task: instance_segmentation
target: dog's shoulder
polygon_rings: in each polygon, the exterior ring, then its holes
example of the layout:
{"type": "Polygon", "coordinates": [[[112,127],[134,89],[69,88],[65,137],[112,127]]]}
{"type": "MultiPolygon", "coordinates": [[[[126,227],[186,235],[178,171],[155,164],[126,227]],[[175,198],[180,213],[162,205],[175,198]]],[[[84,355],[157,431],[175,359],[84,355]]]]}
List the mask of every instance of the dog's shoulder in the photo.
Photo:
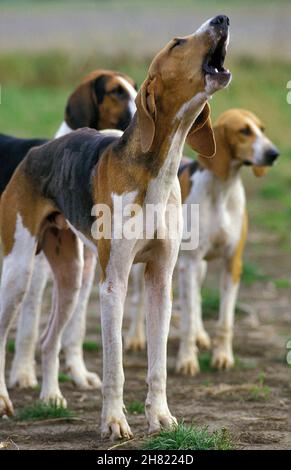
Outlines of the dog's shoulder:
{"type": "Polygon", "coordinates": [[[92,221],[90,216],[93,204],[92,191],[92,173],[99,161],[101,156],[107,148],[119,138],[111,133],[99,132],[95,130],[87,128],[83,128],[67,135],[49,142],[40,147],[31,150],[25,159],[23,168],[26,174],[32,182],[38,189],[45,198],[51,199],[68,220],[79,230],[87,230],[92,221]]]}

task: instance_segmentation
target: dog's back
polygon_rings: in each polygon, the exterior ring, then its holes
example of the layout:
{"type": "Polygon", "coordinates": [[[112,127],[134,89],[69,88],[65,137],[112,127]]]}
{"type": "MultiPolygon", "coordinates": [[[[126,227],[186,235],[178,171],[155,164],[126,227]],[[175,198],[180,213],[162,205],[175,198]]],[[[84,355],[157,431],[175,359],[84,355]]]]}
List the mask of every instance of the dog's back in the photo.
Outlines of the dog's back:
{"type": "Polygon", "coordinates": [[[48,141],[45,139],[31,139],[17,138],[4,134],[0,134],[0,196],[4,191],[12,176],[19,163],[23,160],[28,151],[33,147],[38,146],[43,144],[48,141]]]}
{"type": "Polygon", "coordinates": [[[31,183],[36,185],[44,197],[53,201],[56,205],[78,230],[89,230],[94,219],[90,217],[93,204],[91,182],[91,178],[92,172],[104,151],[108,146],[117,141],[119,137],[111,133],[102,133],[89,128],[83,128],[58,139],[49,142],[45,145],[37,149],[31,150],[23,163],[23,170],[30,179],[31,183]]]}

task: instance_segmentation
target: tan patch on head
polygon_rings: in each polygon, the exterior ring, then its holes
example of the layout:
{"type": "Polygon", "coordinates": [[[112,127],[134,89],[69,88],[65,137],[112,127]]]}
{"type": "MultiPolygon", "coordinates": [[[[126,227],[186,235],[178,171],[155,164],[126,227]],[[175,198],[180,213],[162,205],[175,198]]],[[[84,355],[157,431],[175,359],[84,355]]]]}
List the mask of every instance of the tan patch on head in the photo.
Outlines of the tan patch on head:
{"type": "MultiPolygon", "coordinates": [[[[254,154],[253,146],[257,136],[256,129],[260,130],[264,127],[259,118],[249,111],[242,109],[230,109],[221,114],[215,123],[214,128],[214,132],[216,143],[216,153],[214,159],[207,161],[199,156],[199,163],[211,171],[222,180],[226,180],[230,172],[231,162],[236,161],[238,165],[242,165],[246,161],[252,162],[254,154]]],[[[254,173],[258,176],[264,175],[266,171],[265,167],[258,167],[252,166],[254,173]]]]}
{"type": "Polygon", "coordinates": [[[68,99],[65,116],[66,121],[71,128],[76,129],[82,127],[88,127],[95,128],[99,130],[111,128],[115,128],[128,106],[128,101],[113,95],[105,96],[103,102],[99,105],[94,86],[94,82],[103,75],[106,79],[105,87],[107,92],[110,92],[119,85],[124,88],[117,77],[123,77],[134,87],[135,83],[129,76],[116,72],[108,70],[99,69],[88,74],[68,99]]]}
{"type": "MultiPolygon", "coordinates": [[[[119,75],[115,74],[108,77],[105,84],[106,95],[105,96],[102,103],[99,106],[99,125],[100,129],[105,129],[116,128],[120,120],[128,108],[128,92],[119,78],[119,75]]],[[[132,80],[128,83],[132,84],[132,80]]]]}

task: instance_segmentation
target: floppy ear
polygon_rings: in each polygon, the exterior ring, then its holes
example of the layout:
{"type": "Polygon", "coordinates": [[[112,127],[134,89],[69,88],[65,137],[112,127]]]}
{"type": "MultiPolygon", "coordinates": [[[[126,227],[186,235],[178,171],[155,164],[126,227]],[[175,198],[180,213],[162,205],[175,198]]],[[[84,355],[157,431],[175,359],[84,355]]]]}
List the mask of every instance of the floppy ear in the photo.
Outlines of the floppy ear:
{"type": "Polygon", "coordinates": [[[268,170],[268,167],[262,166],[257,166],[253,165],[252,168],[254,175],[257,177],[265,176],[268,170]]]}
{"type": "Polygon", "coordinates": [[[203,109],[195,121],[189,132],[186,140],[190,147],[201,155],[206,157],[210,157],[214,156],[216,149],[215,139],[212,127],[210,115],[210,107],[208,103],[206,103],[203,109]]]}
{"type": "Polygon", "coordinates": [[[92,82],[88,81],[80,85],[72,94],[69,98],[68,101],[65,112],[65,119],[68,125],[73,129],[77,129],[81,127],[93,127],[98,120],[98,108],[94,92],[93,91],[92,82]]]}
{"type": "Polygon", "coordinates": [[[155,101],[154,89],[155,85],[155,78],[151,79],[147,78],[143,83],[140,90],[137,95],[135,102],[136,102],[137,110],[138,122],[140,131],[141,147],[143,153],[147,153],[152,145],[154,139],[155,131],[156,108],[155,101]]]}
{"type": "Polygon", "coordinates": [[[228,178],[230,170],[230,166],[231,156],[230,149],[227,143],[225,135],[223,126],[219,125],[214,127],[214,131],[216,144],[217,148],[214,158],[208,159],[204,158],[199,154],[198,159],[201,165],[211,171],[219,178],[224,181],[228,178]]]}

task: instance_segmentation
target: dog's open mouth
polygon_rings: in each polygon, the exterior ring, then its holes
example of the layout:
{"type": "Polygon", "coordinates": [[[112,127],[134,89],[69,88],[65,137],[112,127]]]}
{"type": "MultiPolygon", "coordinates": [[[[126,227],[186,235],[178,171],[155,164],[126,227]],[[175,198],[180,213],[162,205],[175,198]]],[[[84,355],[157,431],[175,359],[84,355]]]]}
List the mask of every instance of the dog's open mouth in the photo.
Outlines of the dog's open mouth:
{"type": "Polygon", "coordinates": [[[221,77],[226,78],[231,76],[230,71],[223,66],[226,54],[227,42],[227,35],[223,35],[219,40],[215,47],[212,48],[205,58],[202,67],[205,74],[206,75],[216,76],[217,78],[221,77]]]}

